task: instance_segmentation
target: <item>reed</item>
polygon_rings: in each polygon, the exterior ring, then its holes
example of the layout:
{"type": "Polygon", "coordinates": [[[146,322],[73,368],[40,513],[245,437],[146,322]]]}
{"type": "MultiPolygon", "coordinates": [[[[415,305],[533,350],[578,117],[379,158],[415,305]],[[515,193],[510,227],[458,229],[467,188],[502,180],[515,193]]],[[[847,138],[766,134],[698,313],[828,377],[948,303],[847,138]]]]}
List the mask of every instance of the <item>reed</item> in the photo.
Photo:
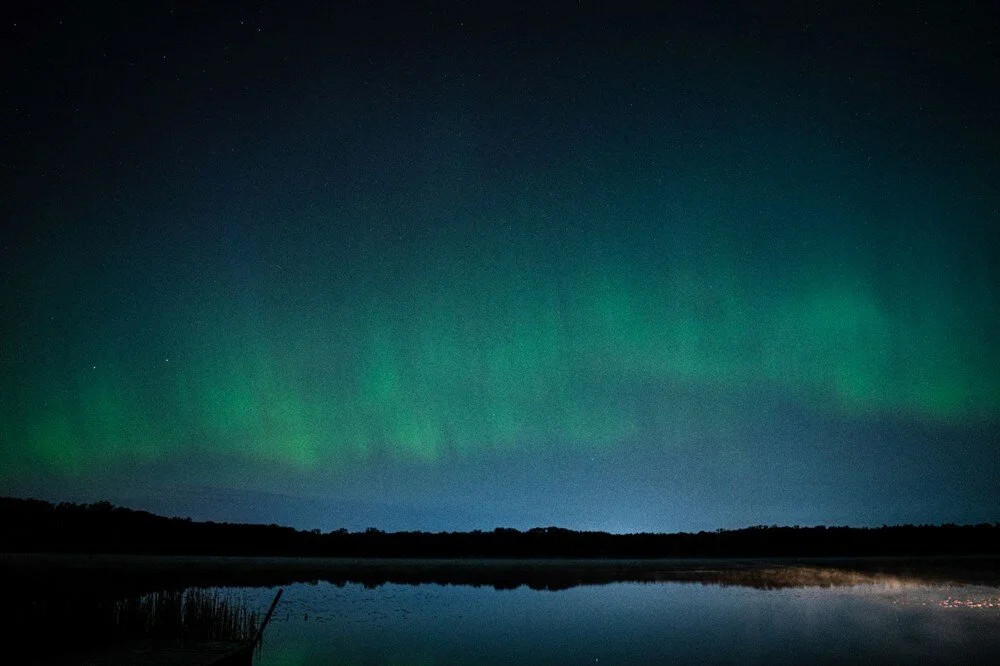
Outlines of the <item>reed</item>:
{"type": "Polygon", "coordinates": [[[171,589],[156,592],[109,596],[96,589],[49,589],[45,595],[12,586],[12,594],[0,608],[0,623],[4,628],[6,648],[16,653],[34,654],[38,660],[95,649],[102,650],[135,644],[152,645],[195,644],[201,641],[228,641],[250,643],[255,637],[262,617],[246,600],[235,593],[203,588],[171,589]]]}
{"type": "Polygon", "coordinates": [[[111,608],[110,618],[111,632],[117,640],[142,637],[183,641],[194,640],[223,640],[244,641],[252,639],[259,625],[259,615],[243,601],[232,596],[197,588],[192,588],[184,591],[174,590],[161,591],[115,601],[111,608]]]}

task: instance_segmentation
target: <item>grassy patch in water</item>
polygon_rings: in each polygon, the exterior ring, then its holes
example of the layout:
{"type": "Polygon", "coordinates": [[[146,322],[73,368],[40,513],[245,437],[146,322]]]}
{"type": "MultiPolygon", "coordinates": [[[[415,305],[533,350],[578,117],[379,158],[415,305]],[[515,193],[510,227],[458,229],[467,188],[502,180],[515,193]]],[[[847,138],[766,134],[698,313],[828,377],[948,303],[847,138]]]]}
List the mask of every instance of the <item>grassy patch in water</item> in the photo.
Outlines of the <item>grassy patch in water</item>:
{"type": "Polygon", "coordinates": [[[176,645],[197,643],[201,641],[251,641],[254,637],[263,616],[239,595],[203,588],[171,589],[124,596],[107,594],[88,585],[85,589],[68,587],[32,591],[23,589],[9,599],[0,615],[9,647],[17,653],[26,655],[25,663],[45,662],[59,655],[79,654],[135,646],[176,645]]]}
{"type": "Polygon", "coordinates": [[[182,640],[227,640],[244,641],[252,638],[259,624],[258,614],[242,601],[213,591],[194,588],[184,591],[174,590],[162,591],[115,601],[111,606],[109,622],[113,635],[117,638],[145,637],[182,640]]]}

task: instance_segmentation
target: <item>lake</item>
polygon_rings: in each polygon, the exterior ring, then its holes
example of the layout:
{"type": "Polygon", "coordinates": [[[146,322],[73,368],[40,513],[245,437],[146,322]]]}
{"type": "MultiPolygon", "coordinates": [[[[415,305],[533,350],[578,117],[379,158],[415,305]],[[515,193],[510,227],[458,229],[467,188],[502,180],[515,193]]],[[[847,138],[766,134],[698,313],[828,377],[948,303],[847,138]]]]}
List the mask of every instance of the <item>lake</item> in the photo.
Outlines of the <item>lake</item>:
{"type": "Polygon", "coordinates": [[[996,558],[957,562],[948,559],[800,561],[681,560],[669,561],[386,561],[220,558],[135,558],[127,556],[25,556],[14,564],[22,587],[36,575],[32,590],[48,584],[49,593],[98,581],[101,589],[123,589],[123,580],[149,591],[158,587],[205,587],[241,601],[263,613],[279,587],[285,589],[255,662],[263,666],[320,664],[649,663],[990,663],[1000,652],[1000,595],[996,558]]]}
{"type": "Polygon", "coordinates": [[[555,591],[429,584],[413,585],[387,584],[371,589],[359,584],[295,584],[285,588],[283,601],[267,632],[259,662],[263,666],[347,663],[451,664],[456,663],[613,663],[906,663],[987,663],[1000,654],[1000,589],[988,586],[911,584],[891,580],[849,586],[769,589],[690,582],[602,584],[555,591]]]}

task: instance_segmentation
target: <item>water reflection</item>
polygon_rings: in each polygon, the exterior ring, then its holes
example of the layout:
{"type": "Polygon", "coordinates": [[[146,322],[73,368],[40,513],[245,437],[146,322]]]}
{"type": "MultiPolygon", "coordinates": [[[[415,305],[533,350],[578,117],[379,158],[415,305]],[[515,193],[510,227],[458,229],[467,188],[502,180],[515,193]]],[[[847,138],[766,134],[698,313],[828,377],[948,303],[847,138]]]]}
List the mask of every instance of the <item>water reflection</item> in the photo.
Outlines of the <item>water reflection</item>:
{"type": "Polygon", "coordinates": [[[566,590],[577,586],[630,582],[648,583],[689,582],[711,585],[777,589],[797,587],[839,587],[873,583],[897,585],[932,582],[958,582],[1000,586],[1000,559],[993,557],[946,558],[879,558],[790,560],[689,559],[673,560],[576,560],[554,559],[526,560],[438,560],[204,557],[48,554],[11,556],[0,570],[14,586],[36,589],[47,587],[61,589],[92,585],[119,593],[190,587],[241,586],[285,586],[300,582],[327,582],[339,586],[355,583],[372,588],[390,584],[424,584],[487,586],[501,591],[524,586],[534,590],[566,590]]]}
{"type": "MultiPolygon", "coordinates": [[[[1000,649],[1000,587],[996,584],[997,559],[934,560],[742,561],[729,560],[593,561],[386,561],[95,557],[53,559],[49,556],[5,562],[4,572],[14,594],[10,608],[23,607],[23,598],[72,595],[81,609],[87,599],[174,587],[213,587],[222,594],[238,594],[257,609],[265,609],[278,585],[286,592],[265,637],[258,664],[407,663],[853,663],[860,661],[905,663],[988,662],[1000,649]]],[[[3,621],[9,629],[19,620],[11,616],[3,621]]]]}
{"type": "Polygon", "coordinates": [[[271,631],[261,655],[261,664],[381,663],[856,663],[860,661],[903,663],[988,662],[1000,647],[1000,611],[940,605],[948,599],[980,599],[997,595],[997,589],[979,586],[938,586],[885,581],[826,587],[788,587],[772,589],[680,583],[615,583],[598,586],[582,586],[556,592],[520,589],[499,591],[481,587],[387,584],[376,589],[359,585],[301,584],[285,590],[289,601],[271,631]]]}

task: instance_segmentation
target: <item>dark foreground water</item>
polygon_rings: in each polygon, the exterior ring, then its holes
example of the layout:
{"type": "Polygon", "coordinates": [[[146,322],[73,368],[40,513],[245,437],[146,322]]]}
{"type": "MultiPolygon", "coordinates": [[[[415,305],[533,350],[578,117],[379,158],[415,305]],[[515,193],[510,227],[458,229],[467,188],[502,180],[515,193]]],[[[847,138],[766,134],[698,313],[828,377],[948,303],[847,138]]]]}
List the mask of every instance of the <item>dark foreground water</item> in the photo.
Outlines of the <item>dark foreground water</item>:
{"type": "MultiPolygon", "coordinates": [[[[386,584],[372,589],[359,584],[295,584],[285,588],[284,598],[268,630],[258,663],[268,666],[343,663],[359,664],[548,663],[994,663],[1000,656],[1000,589],[994,587],[914,584],[887,580],[846,586],[770,589],[695,583],[611,583],[553,591],[529,589],[499,590],[488,587],[386,584]]],[[[255,591],[262,605],[271,591],[255,591]]]]}
{"type": "Polygon", "coordinates": [[[5,558],[0,569],[9,598],[2,624],[9,632],[5,644],[20,638],[46,663],[75,663],[70,653],[50,662],[45,653],[72,645],[68,631],[107,606],[103,600],[164,589],[208,588],[264,614],[278,588],[285,589],[255,663],[264,666],[320,664],[583,664],[692,663],[705,664],[1000,663],[1000,562],[997,558],[810,560],[513,561],[439,560],[317,560],[281,558],[211,558],[27,555],[5,558]]]}

